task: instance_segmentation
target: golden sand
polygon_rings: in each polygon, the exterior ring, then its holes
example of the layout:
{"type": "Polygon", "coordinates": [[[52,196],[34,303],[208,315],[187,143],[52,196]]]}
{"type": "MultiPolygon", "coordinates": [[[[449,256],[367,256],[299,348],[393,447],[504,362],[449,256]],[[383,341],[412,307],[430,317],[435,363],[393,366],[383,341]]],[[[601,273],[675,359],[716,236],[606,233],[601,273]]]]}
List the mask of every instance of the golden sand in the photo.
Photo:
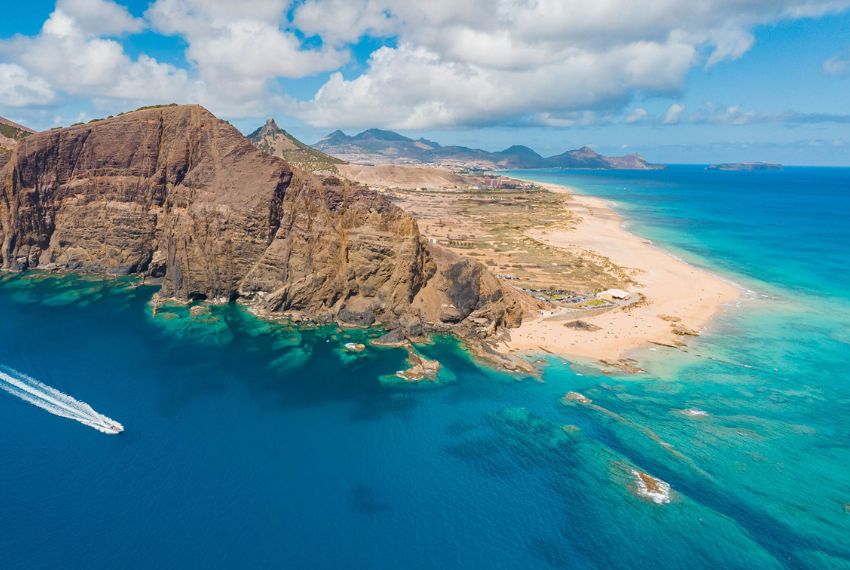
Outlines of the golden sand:
{"type": "Polygon", "coordinates": [[[635,283],[627,288],[633,296],[642,295],[640,302],[599,313],[580,316],[583,322],[596,327],[569,327],[563,325],[576,317],[565,311],[553,313],[549,311],[526,317],[521,327],[510,332],[510,339],[497,347],[500,351],[533,353],[544,351],[568,357],[608,361],[621,359],[634,350],[652,344],[667,346],[681,346],[684,336],[699,334],[723,308],[734,303],[740,296],[740,290],[731,283],[710,272],[684,262],[648,241],[623,229],[621,218],[601,199],[578,195],[562,185],[543,184],[549,191],[571,195],[565,206],[578,222],[571,228],[560,230],[544,230],[532,235],[537,239],[567,251],[588,250],[606,257],[619,266],[630,269],[635,283]]]}

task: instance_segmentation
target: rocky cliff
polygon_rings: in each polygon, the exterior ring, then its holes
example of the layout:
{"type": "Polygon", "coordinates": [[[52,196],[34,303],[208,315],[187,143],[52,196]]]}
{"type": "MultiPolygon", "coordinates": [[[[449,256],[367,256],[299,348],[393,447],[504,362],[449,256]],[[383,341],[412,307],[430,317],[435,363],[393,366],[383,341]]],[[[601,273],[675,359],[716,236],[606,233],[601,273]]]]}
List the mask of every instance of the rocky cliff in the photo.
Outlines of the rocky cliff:
{"type": "Polygon", "coordinates": [[[522,319],[521,302],[512,290],[507,290],[477,262],[455,258],[423,242],[413,218],[369,189],[336,177],[294,173],[286,161],[263,154],[234,128],[199,106],[171,106],[137,111],[83,125],[34,134],[20,142],[0,174],[0,265],[6,269],[42,268],[117,275],[141,274],[161,281],[160,297],[182,300],[239,300],[270,312],[284,312],[320,322],[339,321],[366,326],[378,321],[416,334],[423,330],[457,330],[468,336],[485,337],[522,319]]]}

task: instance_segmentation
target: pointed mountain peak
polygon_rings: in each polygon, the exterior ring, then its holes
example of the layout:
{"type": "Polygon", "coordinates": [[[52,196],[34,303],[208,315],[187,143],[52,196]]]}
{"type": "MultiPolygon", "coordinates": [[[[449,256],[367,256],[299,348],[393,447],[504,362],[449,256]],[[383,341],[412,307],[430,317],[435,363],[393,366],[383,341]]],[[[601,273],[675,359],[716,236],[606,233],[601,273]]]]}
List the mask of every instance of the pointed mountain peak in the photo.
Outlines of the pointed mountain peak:
{"type": "Polygon", "coordinates": [[[285,131],[279,127],[273,118],[269,118],[262,127],[258,128],[247,137],[254,142],[268,136],[273,136],[281,134],[288,135],[285,131]]]}
{"type": "Polygon", "coordinates": [[[321,139],[320,143],[333,144],[339,144],[348,140],[351,138],[341,130],[338,129],[326,135],[323,139],[321,139]]]}
{"type": "Polygon", "coordinates": [[[532,149],[527,146],[523,145],[513,145],[499,152],[499,154],[508,155],[515,155],[519,156],[528,157],[541,158],[541,155],[540,155],[532,149]]]}

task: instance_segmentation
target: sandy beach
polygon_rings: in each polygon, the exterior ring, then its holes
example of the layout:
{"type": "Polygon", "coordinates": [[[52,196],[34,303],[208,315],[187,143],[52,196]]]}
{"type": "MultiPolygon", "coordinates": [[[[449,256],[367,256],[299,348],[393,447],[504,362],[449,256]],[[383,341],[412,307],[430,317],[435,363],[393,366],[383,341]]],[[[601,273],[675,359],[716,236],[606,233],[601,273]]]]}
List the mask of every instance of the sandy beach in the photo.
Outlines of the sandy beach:
{"type": "Polygon", "coordinates": [[[650,242],[623,229],[621,218],[601,199],[579,195],[569,188],[551,184],[541,184],[550,191],[570,195],[567,207],[580,221],[574,229],[532,231],[531,236],[557,248],[597,252],[628,270],[635,284],[627,287],[633,303],[595,314],[578,314],[566,310],[527,315],[521,327],[510,331],[510,339],[499,345],[498,350],[509,353],[535,353],[546,352],[566,357],[611,362],[628,358],[635,350],[657,344],[679,346],[690,336],[705,329],[717,314],[738,299],[741,293],[736,286],[716,275],[680,260],[650,242]],[[564,325],[577,319],[591,326],[577,328],[564,325]]]}

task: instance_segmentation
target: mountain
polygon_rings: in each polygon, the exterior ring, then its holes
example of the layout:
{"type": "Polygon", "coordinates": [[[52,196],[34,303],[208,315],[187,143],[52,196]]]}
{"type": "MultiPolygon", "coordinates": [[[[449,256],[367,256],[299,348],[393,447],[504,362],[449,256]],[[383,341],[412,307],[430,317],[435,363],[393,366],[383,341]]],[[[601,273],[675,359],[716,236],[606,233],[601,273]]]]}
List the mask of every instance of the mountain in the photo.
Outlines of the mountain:
{"type": "Polygon", "coordinates": [[[373,142],[377,141],[390,142],[402,142],[411,141],[408,138],[392,131],[377,129],[373,128],[362,132],[355,136],[352,140],[364,142],[373,142]]]}
{"type": "Polygon", "coordinates": [[[527,146],[515,145],[501,151],[493,152],[461,146],[442,146],[435,142],[422,138],[415,140],[391,131],[375,129],[369,129],[351,137],[338,129],[315,144],[314,148],[354,163],[428,164],[457,168],[503,169],[508,168],[542,168],[547,167],[597,169],[653,169],[661,166],[649,164],[637,154],[615,157],[604,156],[586,147],[545,158],[527,146]]]}
{"type": "Polygon", "coordinates": [[[546,167],[565,168],[583,168],[600,169],[613,168],[604,156],[586,146],[579,149],[565,152],[561,154],[546,158],[543,163],[546,167]]]}
{"type": "Polygon", "coordinates": [[[415,220],[380,194],[337,177],[296,171],[282,159],[266,155],[230,125],[196,104],[143,109],[86,124],[33,134],[23,139],[0,174],[0,268],[20,271],[33,268],[111,275],[136,274],[161,283],[154,304],[170,299],[234,301],[250,305],[260,314],[278,313],[296,319],[366,325],[378,322],[415,336],[425,331],[452,331],[468,339],[485,338],[522,320],[521,293],[503,286],[481,263],[443,250],[421,237],[415,220]]]}
{"type": "Polygon", "coordinates": [[[17,145],[18,141],[22,140],[34,132],[33,130],[13,122],[0,116],[0,170],[11,157],[12,149],[17,145]]]}
{"type": "Polygon", "coordinates": [[[424,153],[435,148],[439,148],[438,144],[422,139],[414,140],[394,132],[377,129],[370,129],[353,136],[349,136],[339,130],[332,132],[312,147],[350,162],[392,162],[402,164],[411,164],[423,162],[418,158],[424,153]]]}
{"type": "Polygon", "coordinates": [[[527,146],[519,145],[514,145],[495,154],[502,156],[507,161],[511,161],[515,163],[530,164],[536,164],[543,160],[542,156],[527,146]]]}
{"type": "Polygon", "coordinates": [[[248,139],[266,154],[282,158],[297,168],[310,172],[325,171],[336,172],[336,164],[344,164],[344,161],[328,155],[305,144],[277,125],[271,117],[264,125],[248,135],[248,139]]]}

